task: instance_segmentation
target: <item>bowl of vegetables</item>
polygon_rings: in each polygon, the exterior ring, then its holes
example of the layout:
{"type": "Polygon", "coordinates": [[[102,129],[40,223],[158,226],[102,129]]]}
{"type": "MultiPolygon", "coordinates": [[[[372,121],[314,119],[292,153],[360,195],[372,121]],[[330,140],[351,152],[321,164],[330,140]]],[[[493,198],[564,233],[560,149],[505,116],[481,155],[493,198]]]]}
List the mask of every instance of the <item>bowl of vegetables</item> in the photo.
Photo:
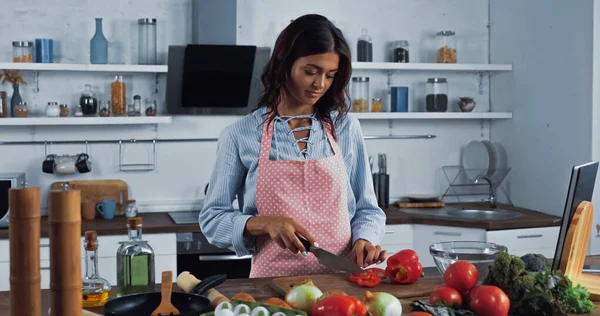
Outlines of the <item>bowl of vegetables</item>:
{"type": "Polygon", "coordinates": [[[490,268],[500,251],[508,251],[507,247],[495,243],[476,241],[450,241],[448,242],[440,242],[431,244],[429,250],[439,271],[443,275],[449,266],[459,260],[470,262],[477,268],[480,282],[482,281],[488,273],[490,268]]]}

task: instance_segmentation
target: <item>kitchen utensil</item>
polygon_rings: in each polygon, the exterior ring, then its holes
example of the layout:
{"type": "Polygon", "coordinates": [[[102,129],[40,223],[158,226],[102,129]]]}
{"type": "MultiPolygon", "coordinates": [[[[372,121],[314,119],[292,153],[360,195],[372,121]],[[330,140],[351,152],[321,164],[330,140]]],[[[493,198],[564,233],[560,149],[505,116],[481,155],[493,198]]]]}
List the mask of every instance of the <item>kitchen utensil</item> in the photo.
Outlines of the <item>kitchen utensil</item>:
{"type": "Polygon", "coordinates": [[[386,209],[389,205],[389,176],[387,173],[387,158],[386,154],[380,153],[378,154],[379,164],[379,185],[378,206],[386,209]]]}
{"type": "Polygon", "coordinates": [[[429,250],[439,271],[442,275],[450,265],[459,260],[471,262],[477,268],[479,276],[479,280],[482,281],[488,273],[490,267],[500,251],[508,252],[507,247],[495,243],[475,241],[451,241],[447,242],[438,242],[430,245],[429,250]]]}
{"type": "Polygon", "coordinates": [[[495,171],[491,175],[491,179],[495,182],[500,182],[505,175],[507,171],[508,167],[508,158],[507,153],[505,149],[501,144],[497,143],[492,143],[495,151],[496,160],[496,164],[495,171]]]}
{"type": "Polygon", "coordinates": [[[81,209],[82,218],[87,220],[91,220],[95,218],[96,216],[96,205],[93,201],[89,199],[84,199],[86,200],[82,200],[81,209]]]}
{"type": "Polygon", "coordinates": [[[441,201],[437,202],[424,202],[420,203],[402,202],[397,202],[397,206],[400,208],[440,208],[445,206],[445,203],[441,201]]]}
{"type": "Polygon", "coordinates": [[[476,104],[476,102],[472,99],[474,98],[466,97],[462,97],[458,98],[460,99],[457,103],[459,107],[462,112],[471,112],[474,108],[476,104]]]}
{"type": "MultiPolygon", "coordinates": [[[[200,295],[202,293],[197,291],[200,289],[201,291],[200,282],[207,282],[207,280],[202,281],[197,279],[194,275],[187,271],[183,271],[178,275],[176,282],[179,288],[187,293],[191,293],[200,295]]],[[[230,302],[230,299],[229,299],[212,287],[211,289],[206,290],[206,297],[210,300],[212,308],[216,308],[218,304],[224,301],[230,302]]],[[[211,277],[214,278],[222,278],[224,282],[227,278],[227,274],[220,274],[211,277]]]]}
{"type": "MultiPolygon", "coordinates": [[[[104,316],[128,316],[132,315],[149,316],[158,307],[161,301],[162,292],[152,292],[148,293],[131,294],[112,299],[104,305],[104,316]]],[[[180,292],[171,292],[171,302],[180,312],[179,316],[197,316],[201,314],[212,310],[211,303],[208,298],[200,294],[224,282],[225,278],[221,275],[215,275],[204,279],[198,286],[194,288],[196,294],[180,292]]]]}
{"type": "MultiPolygon", "coordinates": [[[[368,289],[357,284],[350,282],[347,274],[341,273],[336,274],[312,275],[274,278],[271,282],[271,288],[277,292],[282,298],[295,285],[309,279],[323,292],[334,289],[343,291],[349,295],[359,298],[364,297],[364,292],[368,289]]],[[[386,292],[398,298],[408,298],[429,296],[436,287],[440,285],[440,279],[438,274],[435,273],[432,275],[427,274],[415,283],[401,285],[392,283],[389,279],[385,279],[373,289],[379,292],[386,292]]]]}
{"type": "Polygon", "coordinates": [[[373,185],[374,191],[376,198],[377,201],[379,201],[379,175],[378,171],[377,173],[373,171],[373,158],[371,155],[369,158],[369,163],[370,163],[373,181],[373,185]]]}
{"type": "Polygon", "coordinates": [[[432,202],[439,202],[439,196],[430,194],[411,194],[413,195],[409,195],[406,197],[410,200],[409,201],[417,203],[432,202]]]}
{"type": "Polygon", "coordinates": [[[97,204],[96,209],[100,214],[102,214],[105,219],[113,219],[115,214],[116,208],[116,201],[114,200],[104,200],[97,204]]]}
{"type": "MultiPolygon", "coordinates": [[[[84,309],[81,314],[83,316],[100,316],[102,315],[89,311],[88,311],[84,309]]],[[[49,308],[48,312],[48,316],[52,315],[51,314],[51,308],[49,308]]]]}
{"type": "Polygon", "coordinates": [[[151,316],[179,315],[179,311],[176,307],[172,305],[171,301],[172,281],[172,271],[162,271],[161,292],[161,302],[159,306],[152,312],[151,316]]]}
{"type": "Polygon", "coordinates": [[[311,245],[305,238],[299,237],[300,240],[307,251],[313,253],[318,259],[319,263],[327,267],[338,270],[345,271],[351,273],[362,273],[364,270],[354,263],[343,257],[331,253],[325,250],[311,245]]]}
{"type": "Polygon", "coordinates": [[[81,196],[82,200],[91,199],[95,205],[99,203],[103,200],[116,200],[116,209],[115,216],[123,216],[127,200],[129,200],[128,187],[127,183],[121,180],[115,180],[78,180],[63,182],[55,182],[50,185],[52,190],[60,188],[62,183],[66,183],[74,189],[77,189],[81,191],[81,196]]]}
{"type": "Polygon", "coordinates": [[[476,177],[480,175],[486,175],[490,167],[490,153],[487,146],[483,142],[479,141],[471,141],[465,148],[463,152],[462,161],[462,166],[464,169],[466,175],[471,181],[475,181],[476,177]]]}

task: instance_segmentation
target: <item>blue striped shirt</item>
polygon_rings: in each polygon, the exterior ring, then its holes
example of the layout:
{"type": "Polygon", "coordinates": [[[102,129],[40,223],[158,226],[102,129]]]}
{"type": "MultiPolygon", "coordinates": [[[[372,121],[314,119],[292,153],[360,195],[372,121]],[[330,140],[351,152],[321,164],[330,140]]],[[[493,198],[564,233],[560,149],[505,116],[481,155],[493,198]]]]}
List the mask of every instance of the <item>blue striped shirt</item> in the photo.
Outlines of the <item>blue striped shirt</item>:
{"type": "MultiPolygon", "coordinates": [[[[211,244],[221,248],[227,248],[233,251],[239,256],[254,254],[255,237],[243,235],[247,219],[257,215],[256,200],[256,185],[264,115],[267,109],[263,107],[257,110],[223,129],[218,139],[216,161],[212,174],[208,190],[199,219],[201,230],[211,244]],[[237,195],[239,210],[234,208],[232,204],[237,195]]],[[[348,207],[351,224],[353,244],[357,239],[364,239],[375,245],[380,243],[384,235],[386,215],[377,204],[368,157],[361,128],[357,119],[346,116],[336,126],[337,142],[341,149],[348,176],[348,207]]],[[[305,154],[299,149],[298,144],[287,122],[290,117],[276,117],[269,128],[274,128],[270,156],[270,160],[307,160],[320,159],[333,155],[323,126],[319,120],[311,115],[312,121],[305,154]]]]}

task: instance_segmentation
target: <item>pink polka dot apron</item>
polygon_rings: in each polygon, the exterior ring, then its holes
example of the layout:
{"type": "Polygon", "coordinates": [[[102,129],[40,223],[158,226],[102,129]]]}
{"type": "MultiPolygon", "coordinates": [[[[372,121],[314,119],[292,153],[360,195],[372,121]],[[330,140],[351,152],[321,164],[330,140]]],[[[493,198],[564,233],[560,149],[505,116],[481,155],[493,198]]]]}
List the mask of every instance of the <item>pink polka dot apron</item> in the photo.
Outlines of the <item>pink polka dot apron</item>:
{"type": "MultiPolygon", "coordinates": [[[[256,204],[259,216],[283,216],[294,218],[314,236],[320,247],[335,254],[344,255],[349,254],[351,243],[351,230],[347,202],[347,174],[340,148],[334,140],[329,127],[325,128],[326,134],[335,155],[321,159],[306,161],[271,161],[269,157],[273,135],[274,124],[264,123],[258,170],[256,204]]],[[[256,237],[256,251],[253,257],[250,278],[264,277],[307,275],[338,272],[320,264],[314,255],[309,253],[305,258],[301,253],[295,254],[287,249],[283,249],[267,235],[256,237]]]]}

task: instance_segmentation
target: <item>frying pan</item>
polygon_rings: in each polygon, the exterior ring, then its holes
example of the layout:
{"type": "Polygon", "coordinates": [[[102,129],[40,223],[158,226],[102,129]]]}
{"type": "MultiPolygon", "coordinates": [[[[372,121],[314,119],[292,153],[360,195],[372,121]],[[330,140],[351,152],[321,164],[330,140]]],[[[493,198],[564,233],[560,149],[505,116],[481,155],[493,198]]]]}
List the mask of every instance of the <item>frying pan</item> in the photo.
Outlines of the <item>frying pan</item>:
{"type": "MultiPolygon", "coordinates": [[[[161,292],[152,292],[148,293],[131,294],[112,299],[104,305],[104,316],[127,316],[131,315],[142,316],[150,316],[154,310],[158,307],[161,301],[161,292]]],[[[171,296],[171,302],[180,312],[179,316],[195,316],[207,312],[212,311],[211,303],[209,299],[204,296],[195,294],[179,292],[173,292],[171,296]]],[[[224,282],[227,278],[227,274],[219,274],[208,277],[201,282],[196,289],[199,294],[224,282]]]]}

